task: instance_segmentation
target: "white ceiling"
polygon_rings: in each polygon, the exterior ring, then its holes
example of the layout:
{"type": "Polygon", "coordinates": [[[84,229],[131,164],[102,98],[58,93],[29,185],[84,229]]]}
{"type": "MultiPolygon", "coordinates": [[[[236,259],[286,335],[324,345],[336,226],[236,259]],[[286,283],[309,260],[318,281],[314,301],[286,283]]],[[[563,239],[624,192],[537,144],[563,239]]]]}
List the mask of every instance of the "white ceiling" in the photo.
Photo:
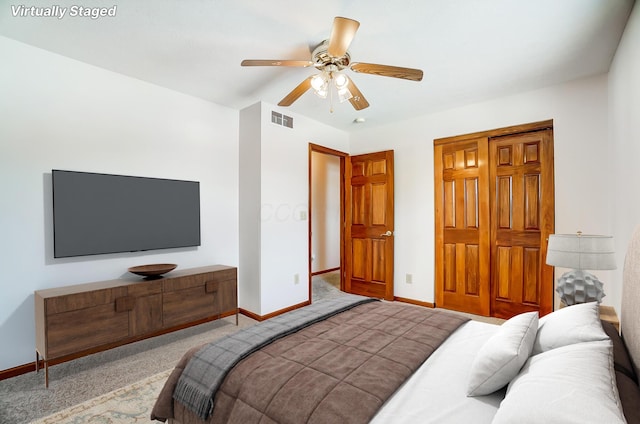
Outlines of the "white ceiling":
{"type": "Polygon", "coordinates": [[[335,0],[313,1],[277,0],[107,0],[60,0],[23,2],[0,0],[0,34],[71,58],[195,96],[236,109],[241,109],[261,100],[275,105],[302,80],[316,71],[311,68],[240,67],[241,59],[310,59],[310,50],[328,37],[334,16],[343,16],[358,20],[361,24],[349,50],[353,62],[367,62],[423,69],[425,77],[421,83],[347,71],[372,106],[357,113],[348,102],[334,105],[334,112],[330,113],[329,101],[318,98],[310,90],[287,110],[348,131],[381,124],[474,102],[547,86],[607,71],[635,0],[335,0]],[[116,17],[95,19],[66,16],[62,18],[13,17],[12,6],[21,5],[33,6],[117,6],[116,17]],[[355,117],[367,118],[366,124],[353,124],[355,117]]]}

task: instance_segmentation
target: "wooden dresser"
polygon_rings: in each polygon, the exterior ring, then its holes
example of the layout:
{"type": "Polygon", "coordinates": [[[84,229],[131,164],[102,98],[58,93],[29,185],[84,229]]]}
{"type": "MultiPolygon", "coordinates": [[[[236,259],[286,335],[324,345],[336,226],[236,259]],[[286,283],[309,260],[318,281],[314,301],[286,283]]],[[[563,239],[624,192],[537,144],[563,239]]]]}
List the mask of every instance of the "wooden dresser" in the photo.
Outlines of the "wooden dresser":
{"type": "Polygon", "coordinates": [[[45,371],[45,384],[48,388],[48,366],[118,346],[235,314],[237,323],[237,268],[220,265],[172,271],[162,278],[151,280],[134,277],[69,286],[35,291],[36,359],[36,371],[42,358],[45,371]]]}

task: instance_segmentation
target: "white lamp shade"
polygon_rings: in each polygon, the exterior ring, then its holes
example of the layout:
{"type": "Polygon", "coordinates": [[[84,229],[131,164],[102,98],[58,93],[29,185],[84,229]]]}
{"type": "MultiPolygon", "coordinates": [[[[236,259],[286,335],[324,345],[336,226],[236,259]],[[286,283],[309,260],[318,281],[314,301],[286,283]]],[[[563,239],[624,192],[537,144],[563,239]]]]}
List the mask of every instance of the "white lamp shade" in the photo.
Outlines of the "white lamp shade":
{"type": "Polygon", "coordinates": [[[612,236],[572,234],[555,234],[549,236],[546,263],[549,265],[580,270],[611,270],[616,269],[614,250],[614,242],[612,236]]]}

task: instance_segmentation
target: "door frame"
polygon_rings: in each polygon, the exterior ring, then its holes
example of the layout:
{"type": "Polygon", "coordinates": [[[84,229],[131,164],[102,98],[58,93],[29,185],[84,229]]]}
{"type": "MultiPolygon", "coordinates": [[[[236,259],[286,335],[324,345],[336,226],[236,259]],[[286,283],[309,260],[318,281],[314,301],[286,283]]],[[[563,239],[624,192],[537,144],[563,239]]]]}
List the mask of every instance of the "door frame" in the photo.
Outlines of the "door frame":
{"type": "Polygon", "coordinates": [[[314,152],[328,155],[340,158],[340,237],[340,289],[344,292],[344,253],[345,209],[345,193],[344,182],[346,159],[350,154],[313,143],[309,143],[308,154],[308,247],[308,291],[309,301],[312,302],[312,221],[313,217],[312,198],[312,155],[314,152]]]}

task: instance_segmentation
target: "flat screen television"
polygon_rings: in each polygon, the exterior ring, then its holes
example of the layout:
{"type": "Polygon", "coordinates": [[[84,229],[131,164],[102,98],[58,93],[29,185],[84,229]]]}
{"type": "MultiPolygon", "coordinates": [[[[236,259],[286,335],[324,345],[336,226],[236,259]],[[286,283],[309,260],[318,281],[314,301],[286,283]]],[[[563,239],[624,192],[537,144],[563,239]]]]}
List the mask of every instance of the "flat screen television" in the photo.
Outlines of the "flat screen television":
{"type": "Polygon", "coordinates": [[[53,204],[54,257],[58,258],[113,253],[200,246],[200,205],[199,182],[70,171],[52,170],[53,204]]]}

